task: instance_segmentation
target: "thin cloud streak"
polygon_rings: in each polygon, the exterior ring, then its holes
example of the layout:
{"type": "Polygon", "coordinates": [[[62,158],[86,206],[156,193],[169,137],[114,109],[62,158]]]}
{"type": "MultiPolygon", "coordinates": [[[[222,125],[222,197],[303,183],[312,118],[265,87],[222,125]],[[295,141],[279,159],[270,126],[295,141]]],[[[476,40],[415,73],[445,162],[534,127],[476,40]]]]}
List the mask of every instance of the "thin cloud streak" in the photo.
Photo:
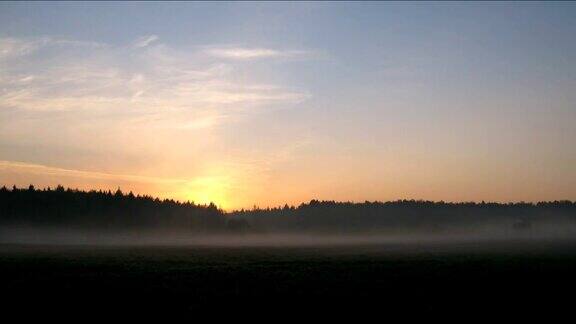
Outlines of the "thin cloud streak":
{"type": "Polygon", "coordinates": [[[158,40],[160,38],[156,35],[147,35],[149,36],[145,36],[141,37],[135,41],[134,46],[135,47],[140,48],[145,47],[158,40]]]}
{"type": "Polygon", "coordinates": [[[142,183],[165,184],[184,184],[190,181],[189,179],[162,178],[123,174],[118,174],[98,172],[69,169],[48,166],[39,164],[2,160],[0,160],[0,172],[4,172],[8,171],[15,172],[21,172],[29,174],[36,174],[52,176],[66,177],[70,177],[86,179],[113,180],[135,182],[142,183]]]}
{"type": "Polygon", "coordinates": [[[207,50],[207,53],[211,55],[216,57],[230,59],[245,60],[263,58],[267,58],[283,56],[283,53],[275,50],[263,48],[215,48],[207,50]]]}
{"type": "Polygon", "coordinates": [[[0,64],[2,60],[17,58],[31,54],[44,47],[55,46],[83,47],[92,48],[102,48],[107,46],[106,44],[92,41],[83,41],[60,39],[50,37],[46,37],[25,39],[9,37],[0,38],[0,64]]]}
{"type": "Polygon", "coordinates": [[[299,51],[293,50],[283,51],[266,48],[258,48],[236,47],[217,47],[205,49],[205,52],[209,55],[218,58],[233,60],[250,60],[289,57],[299,57],[310,53],[306,51],[299,51]]]}

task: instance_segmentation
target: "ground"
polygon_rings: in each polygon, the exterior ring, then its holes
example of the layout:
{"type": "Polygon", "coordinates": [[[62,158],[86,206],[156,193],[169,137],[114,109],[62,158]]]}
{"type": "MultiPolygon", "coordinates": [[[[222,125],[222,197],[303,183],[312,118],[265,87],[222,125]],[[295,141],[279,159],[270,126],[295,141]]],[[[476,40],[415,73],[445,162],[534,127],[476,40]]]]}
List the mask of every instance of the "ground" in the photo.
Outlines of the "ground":
{"type": "Polygon", "coordinates": [[[571,293],[576,291],[576,244],[569,243],[536,242],[475,244],[470,242],[465,244],[437,245],[371,245],[307,247],[204,247],[182,246],[100,246],[24,245],[0,244],[0,282],[5,310],[64,311],[79,311],[103,314],[119,312],[145,314],[163,313],[189,315],[202,313],[257,314],[272,310],[279,314],[295,314],[306,311],[335,315],[348,312],[375,313],[382,315],[447,314],[533,314],[547,312],[560,313],[569,310],[572,305],[571,293]]]}

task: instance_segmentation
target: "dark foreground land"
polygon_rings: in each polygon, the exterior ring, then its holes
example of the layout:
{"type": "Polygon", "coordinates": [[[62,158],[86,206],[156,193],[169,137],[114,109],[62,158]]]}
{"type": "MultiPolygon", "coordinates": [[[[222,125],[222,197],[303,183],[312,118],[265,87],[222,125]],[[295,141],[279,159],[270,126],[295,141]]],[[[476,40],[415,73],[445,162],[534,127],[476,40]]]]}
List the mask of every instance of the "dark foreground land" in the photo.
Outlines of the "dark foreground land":
{"type": "Polygon", "coordinates": [[[576,242],[542,242],[436,244],[382,245],[303,247],[269,247],[111,246],[0,245],[0,281],[3,311],[49,315],[80,313],[84,316],[119,313],[145,315],[163,314],[196,316],[200,314],[216,316],[225,315],[246,319],[268,313],[278,317],[292,316],[311,311],[317,315],[366,314],[410,316],[428,314],[479,316],[505,313],[512,316],[529,317],[533,314],[553,316],[572,312],[576,290],[576,242]]]}

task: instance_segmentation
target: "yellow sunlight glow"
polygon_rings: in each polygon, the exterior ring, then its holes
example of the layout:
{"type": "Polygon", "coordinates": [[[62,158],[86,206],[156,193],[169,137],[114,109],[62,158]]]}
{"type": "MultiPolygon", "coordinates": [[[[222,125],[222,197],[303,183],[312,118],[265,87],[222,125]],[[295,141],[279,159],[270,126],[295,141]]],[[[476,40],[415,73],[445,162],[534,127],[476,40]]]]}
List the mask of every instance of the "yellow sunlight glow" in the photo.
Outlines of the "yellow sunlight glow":
{"type": "Polygon", "coordinates": [[[230,184],[229,179],[223,176],[208,176],[196,178],[192,182],[187,183],[184,189],[183,195],[186,200],[190,200],[197,204],[208,204],[212,202],[222,209],[229,207],[228,204],[229,203],[228,196],[230,184]]]}

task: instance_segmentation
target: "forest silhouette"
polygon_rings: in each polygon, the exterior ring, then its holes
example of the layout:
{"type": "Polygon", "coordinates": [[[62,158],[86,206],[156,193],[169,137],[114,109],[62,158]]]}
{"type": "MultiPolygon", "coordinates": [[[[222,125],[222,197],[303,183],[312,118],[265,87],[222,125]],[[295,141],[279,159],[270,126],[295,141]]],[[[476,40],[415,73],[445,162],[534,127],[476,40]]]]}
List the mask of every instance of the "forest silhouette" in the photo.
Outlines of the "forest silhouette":
{"type": "Polygon", "coordinates": [[[0,225],[31,226],[47,226],[73,228],[118,229],[165,229],[196,233],[305,233],[314,232],[336,234],[375,233],[383,231],[409,230],[438,231],[466,228],[479,229],[489,225],[503,230],[520,231],[547,224],[561,224],[565,230],[567,225],[576,225],[576,202],[565,200],[533,203],[519,202],[515,203],[473,202],[438,202],[418,200],[403,200],[383,202],[368,202],[360,203],[312,200],[297,206],[244,209],[226,213],[213,203],[206,205],[178,201],[124,193],[119,189],[115,191],[84,191],[62,187],[38,189],[31,185],[27,188],[0,188],[0,225]]]}

